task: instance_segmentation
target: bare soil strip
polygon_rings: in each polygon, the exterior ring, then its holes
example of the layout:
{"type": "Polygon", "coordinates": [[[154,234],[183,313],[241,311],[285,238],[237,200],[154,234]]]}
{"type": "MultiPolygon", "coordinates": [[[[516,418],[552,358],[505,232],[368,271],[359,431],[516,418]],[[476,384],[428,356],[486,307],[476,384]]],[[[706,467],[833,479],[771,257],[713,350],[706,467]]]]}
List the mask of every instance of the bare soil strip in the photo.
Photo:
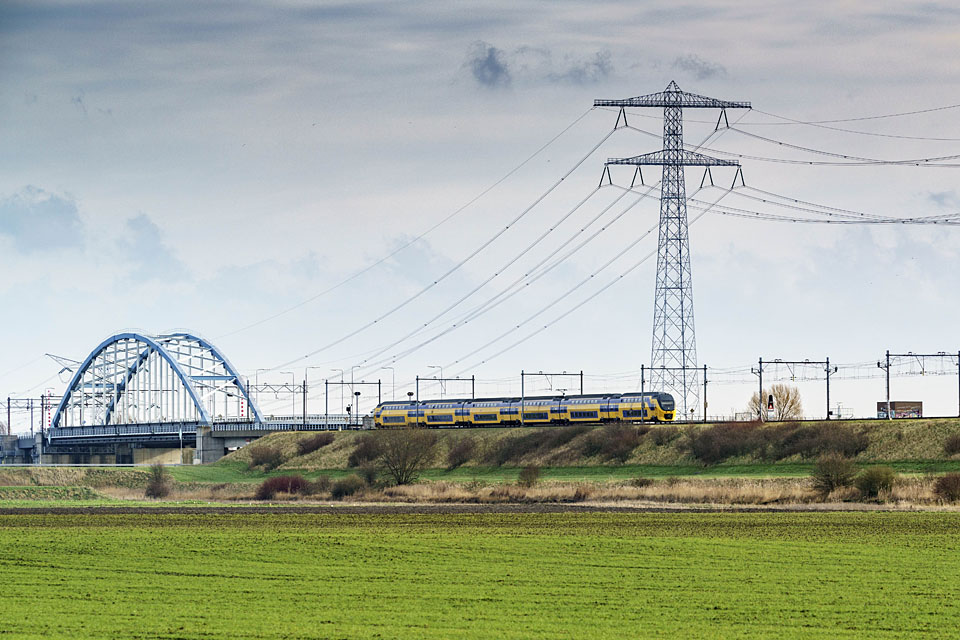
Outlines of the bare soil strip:
{"type": "Polygon", "coordinates": [[[285,505],[274,506],[252,505],[195,507],[191,506],[160,506],[156,507],[128,506],[28,507],[0,508],[0,516],[26,515],[113,514],[175,514],[182,515],[259,513],[346,514],[356,515],[373,514],[439,514],[443,515],[464,514],[559,513],[674,513],[688,512],[709,513],[757,513],[900,511],[960,511],[960,506],[926,506],[866,503],[828,503],[785,505],[708,505],[631,503],[605,504],[565,504],[549,503],[515,504],[389,504],[324,504],[291,506],[285,505]]]}

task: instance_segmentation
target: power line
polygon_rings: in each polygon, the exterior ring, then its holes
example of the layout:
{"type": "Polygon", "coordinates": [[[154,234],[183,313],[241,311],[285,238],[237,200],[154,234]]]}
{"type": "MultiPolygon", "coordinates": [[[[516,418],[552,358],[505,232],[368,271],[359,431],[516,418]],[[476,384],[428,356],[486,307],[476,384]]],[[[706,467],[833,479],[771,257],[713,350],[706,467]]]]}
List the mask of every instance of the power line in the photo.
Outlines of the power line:
{"type": "MultiPolygon", "coordinates": [[[[413,353],[440,338],[463,326],[504,303],[514,296],[520,293],[524,289],[515,286],[524,280],[529,280],[523,285],[526,287],[543,277],[562,264],[575,253],[588,244],[602,233],[651,193],[651,189],[621,211],[614,219],[609,222],[567,253],[539,271],[533,272],[562,249],[569,241],[562,246],[528,272],[520,277],[499,293],[461,318],[454,324],[427,340],[411,347],[405,351],[386,359],[392,363],[413,353]]],[[[653,227],[640,237],[640,240],[648,235],[657,227],[653,227]]],[[[621,197],[627,195],[630,191],[625,191],[621,197]]],[[[379,366],[382,362],[371,366],[379,366]]]]}
{"type": "MultiPolygon", "coordinates": [[[[625,190],[623,194],[604,209],[571,238],[506,288],[466,315],[461,317],[451,326],[400,353],[375,363],[368,365],[368,369],[375,369],[388,362],[394,363],[411,354],[458,328],[464,326],[477,317],[501,304],[521,291],[523,289],[510,290],[516,285],[545,263],[603,215],[624,196],[632,190],[625,190]]],[[[612,220],[572,250],[533,276],[524,286],[528,286],[558,266],[612,225],[637,204],[651,194],[656,185],[654,185],[623,210],[612,220]]],[[[714,129],[697,147],[701,146],[714,136],[720,137],[727,131],[714,129]]],[[[417,330],[403,338],[399,342],[421,331],[417,330]]],[[[642,238],[651,233],[651,228],[642,238]]],[[[630,246],[635,245],[639,239],[630,246]]]]}
{"type": "Polygon", "coordinates": [[[405,307],[447,278],[488,247],[524,217],[551,193],[568,177],[582,165],[616,130],[612,130],[608,133],[585,155],[569,170],[530,205],[516,216],[506,225],[467,256],[421,290],[374,319],[355,330],[329,343],[302,356],[273,367],[269,371],[274,371],[300,362],[345,341],[377,324],[394,313],[405,307]]]}
{"type": "MultiPolygon", "coordinates": [[[[960,108],[960,104],[953,104],[943,106],[924,109],[871,116],[865,116],[848,118],[804,121],[795,121],[804,124],[828,124],[874,120],[909,116],[955,109],[960,108]]],[[[752,110],[756,112],[773,117],[782,117],[757,109],[752,110]]]]}
{"type": "Polygon", "coordinates": [[[476,286],[412,331],[393,342],[377,350],[361,362],[362,366],[372,358],[376,357],[395,346],[416,335],[437,321],[469,298],[532,250],[558,227],[598,193],[601,187],[597,187],[539,236],[532,241],[528,246],[497,269],[493,274],[482,281],[476,286]]]}
{"type": "MultiPolygon", "coordinates": [[[[721,215],[751,219],[782,222],[814,224],[832,224],[853,225],[876,224],[907,224],[911,225],[924,224],[936,224],[952,226],[960,225],[960,220],[926,220],[914,218],[892,218],[880,220],[874,219],[821,219],[801,218],[786,216],[725,205],[712,208],[712,212],[721,215]]],[[[691,198],[687,201],[694,203],[693,207],[699,210],[706,210],[708,203],[691,198]]]]}
{"type": "MultiPolygon", "coordinates": [[[[638,268],[658,252],[654,251],[647,254],[611,281],[582,301],[566,310],[563,314],[555,318],[533,332],[471,366],[461,371],[465,371],[486,363],[539,334],[582,307],[617,283],[638,268]]],[[[598,274],[631,249],[640,241],[659,227],[659,223],[638,238],[602,266],[554,301],[520,323],[478,349],[460,359],[468,357],[491,345],[517,330],[560,302],[589,282],[598,274]]],[[[691,226],[707,212],[705,211],[690,221],[691,226]]],[[[732,190],[728,189],[717,199],[717,202],[732,190]]],[[[457,364],[460,360],[456,360],[445,366],[457,364]]],[[[699,188],[694,194],[701,190],[699,188]]]]}
{"type": "Polygon", "coordinates": [[[875,222],[882,223],[909,221],[913,223],[936,223],[940,221],[946,221],[960,217],[960,212],[948,214],[937,214],[926,216],[916,216],[908,218],[901,218],[861,212],[847,212],[843,210],[810,203],[813,208],[779,202],[743,193],[744,189],[752,190],[785,200],[802,202],[770,192],[752,188],[748,186],[742,186],[735,191],[737,196],[779,207],[826,216],[854,220],[859,220],[865,223],[875,222]]]}
{"type": "Polygon", "coordinates": [[[926,158],[899,160],[888,160],[858,156],[827,151],[790,143],[742,130],[736,127],[728,127],[732,130],[745,136],[773,144],[793,149],[825,156],[857,161],[873,164],[902,164],[911,165],[919,163],[929,163],[960,159],[960,154],[926,158]]]}
{"type": "Polygon", "coordinates": [[[466,203],[415,237],[381,258],[349,276],[332,286],[318,293],[311,297],[281,311],[228,333],[220,335],[217,339],[228,337],[266,323],[287,314],[336,290],[368,272],[417,242],[457,216],[488,193],[500,185],[532,160],[578,123],[591,112],[592,108],[587,110],[524,160],[466,203]]]}
{"type": "MultiPolygon", "coordinates": [[[[786,121],[787,122],[744,123],[740,126],[798,125],[804,125],[827,130],[860,135],[893,139],[924,141],[946,141],[953,142],[960,141],[960,138],[950,137],[934,137],[880,133],[830,126],[824,122],[843,122],[852,120],[826,121],[803,121],[763,111],[758,109],[753,109],[758,113],[786,121]]],[[[944,108],[953,108],[959,105],[944,108]]]]}

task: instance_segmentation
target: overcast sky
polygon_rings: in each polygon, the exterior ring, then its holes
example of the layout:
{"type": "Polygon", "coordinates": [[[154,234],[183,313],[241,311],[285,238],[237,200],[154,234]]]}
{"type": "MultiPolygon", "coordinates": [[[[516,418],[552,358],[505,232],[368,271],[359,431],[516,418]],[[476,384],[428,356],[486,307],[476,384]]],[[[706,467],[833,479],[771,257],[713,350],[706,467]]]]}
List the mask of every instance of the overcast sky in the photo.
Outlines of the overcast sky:
{"type": "MultiPolygon", "coordinates": [[[[398,394],[415,375],[477,375],[482,393],[511,393],[522,370],[586,371],[587,391],[636,389],[640,363],[649,362],[655,259],[633,266],[656,248],[657,193],[618,217],[627,202],[614,186],[596,190],[605,158],[658,150],[657,136],[614,128],[617,112],[591,108],[594,98],[623,98],[660,91],[673,79],[685,90],[724,99],[752,101],[754,112],[729,112],[738,129],[711,137],[709,149],[767,158],[830,160],[741,133],[841,154],[888,159],[936,157],[960,153],[960,109],[830,125],[889,137],[786,124],[759,111],[807,121],[853,118],[960,105],[960,11],[948,3],[857,2],[827,3],[713,2],[709,7],[668,2],[511,2],[475,3],[3,2],[0,11],[0,298],[4,341],[0,353],[0,390],[6,396],[64,390],[48,352],[82,360],[104,337],[131,327],[154,333],[185,327],[214,341],[243,372],[278,381],[307,372],[313,381],[348,373],[397,382],[398,394]],[[379,370],[390,358],[432,337],[524,275],[602,213],[571,248],[599,228],[610,228],[506,302],[379,370]],[[440,279],[436,286],[365,331],[339,341],[440,279]],[[527,341],[507,349],[614,281],[608,289],[527,341]],[[433,325],[424,324],[496,275],[433,325]],[[330,288],[386,256],[390,257],[337,289],[330,288]],[[509,224],[509,229],[461,266],[455,267],[509,224]],[[473,203],[416,242],[411,241],[469,203],[473,203]],[[421,339],[392,343],[421,328],[421,339]],[[606,270],[604,263],[638,240],[606,270]],[[520,324],[499,343],[480,347],[520,324]],[[559,187],[537,200],[576,165],[559,187]]],[[[754,387],[749,371],[721,376],[719,369],[748,369],[759,357],[867,363],[857,376],[873,375],[883,351],[955,352],[960,348],[956,228],[784,224],[708,214],[690,226],[699,361],[719,370],[710,413],[741,411],[754,387]]],[[[956,168],[818,166],[743,159],[746,185],[801,200],[887,216],[933,215],[960,211],[956,168]]],[[[882,397],[883,382],[837,382],[832,398],[868,416],[882,397]]],[[[899,386],[943,413],[956,411],[956,377],[899,386]]],[[[685,111],[685,140],[698,144],[714,130],[716,111],[685,111]]],[[[662,115],[654,111],[631,114],[630,125],[659,135],[662,115]]],[[[822,383],[803,388],[810,415],[823,414],[822,383]]],[[[721,201],[731,206],[786,213],[733,192],[721,201]]],[[[688,194],[700,186],[701,172],[688,170],[688,194]]],[[[716,183],[728,187],[733,173],[719,169],[716,183]]],[[[712,201],[723,193],[715,188],[693,196],[712,201]]],[[[629,185],[630,173],[622,170],[613,181],[629,185]]]]}

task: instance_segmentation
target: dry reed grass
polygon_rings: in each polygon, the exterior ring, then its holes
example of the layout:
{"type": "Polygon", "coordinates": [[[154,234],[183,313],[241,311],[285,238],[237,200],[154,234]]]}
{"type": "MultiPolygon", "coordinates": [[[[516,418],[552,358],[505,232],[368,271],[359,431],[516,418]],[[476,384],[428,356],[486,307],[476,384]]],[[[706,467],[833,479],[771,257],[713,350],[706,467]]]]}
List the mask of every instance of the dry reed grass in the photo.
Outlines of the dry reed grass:
{"type": "MultiPolygon", "coordinates": [[[[564,503],[586,503],[601,504],[638,503],[653,505],[757,505],[799,505],[852,503],[861,499],[857,489],[850,487],[838,489],[825,496],[814,490],[809,478],[778,478],[756,479],[728,478],[664,478],[645,486],[634,486],[629,483],[581,483],[547,482],[531,487],[507,484],[432,482],[375,489],[367,488],[347,499],[351,502],[499,504],[564,503]]],[[[200,483],[182,484],[177,483],[166,500],[175,501],[195,500],[217,502],[253,501],[256,486],[242,483],[229,483],[210,485],[200,483]]],[[[928,508],[942,503],[933,492],[934,477],[899,478],[892,491],[884,492],[870,503],[907,508],[913,506],[928,508]]],[[[299,502],[328,501],[332,499],[329,490],[305,495],[278,494],[270,501],[299,502]]],[[[105,487],[100,491],[110,497],[126,500],[143,500],[143,488],[105,487]]]]}

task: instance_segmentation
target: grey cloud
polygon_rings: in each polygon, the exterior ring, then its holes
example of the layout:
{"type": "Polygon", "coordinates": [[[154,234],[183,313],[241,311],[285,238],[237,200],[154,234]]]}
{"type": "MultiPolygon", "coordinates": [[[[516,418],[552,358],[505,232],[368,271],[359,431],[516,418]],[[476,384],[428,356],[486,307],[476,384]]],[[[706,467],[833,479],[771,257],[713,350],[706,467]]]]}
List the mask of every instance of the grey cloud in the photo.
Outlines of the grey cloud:
{"type": "Polygon", "coordinates": [[[473,43],[465,65],[470,71],[474,79],[480,84],[487,87],[496,88],[508,87],[511,83],[511,75],[504,57],[503,51],[483,41],[473,43]]]}
{"type": "Polygon", "coordinates": [[[561,56],[562,62],[556,62],[553,52],[547,48],[522,45],[508,52],[484,42],[477,42],[473,46],[466,66],[480,84],[491,87],[509,86],[515,82],[524,84],[545,82],[561,84],[586,84],[598,82],[610,76],[613,70],[610,52],[603,50],[584,57],[571,54],[561,56]]]}
{"type": "Polygon", "coordinates": [[[558,75],[553,76],[558,80],[580,84],[586,84],[600,81],[608,77],[612,72],[611,55],[609,51],[599,51],[589,58],[572,62],[568,68],[558,75]]]}
{"type": "Polygon", "coordinates": [[[676,57],[672,64],[673,68],[691,75],[697,79],[702,80],[721,75],[726,75],[726,69],[722,65],[705,60],[695,54],[689,54],[676,57]]]}
{"type": "Polygon", "coordinates": [[[83,245],[82,224],[76,204],[73,200],[53,194],[33,186],[27,186],[18,193],[0,202],[0,235],[6,235],[14,240],[19,251],[26,253],[47,250],[79,247],[83,245]]]}

